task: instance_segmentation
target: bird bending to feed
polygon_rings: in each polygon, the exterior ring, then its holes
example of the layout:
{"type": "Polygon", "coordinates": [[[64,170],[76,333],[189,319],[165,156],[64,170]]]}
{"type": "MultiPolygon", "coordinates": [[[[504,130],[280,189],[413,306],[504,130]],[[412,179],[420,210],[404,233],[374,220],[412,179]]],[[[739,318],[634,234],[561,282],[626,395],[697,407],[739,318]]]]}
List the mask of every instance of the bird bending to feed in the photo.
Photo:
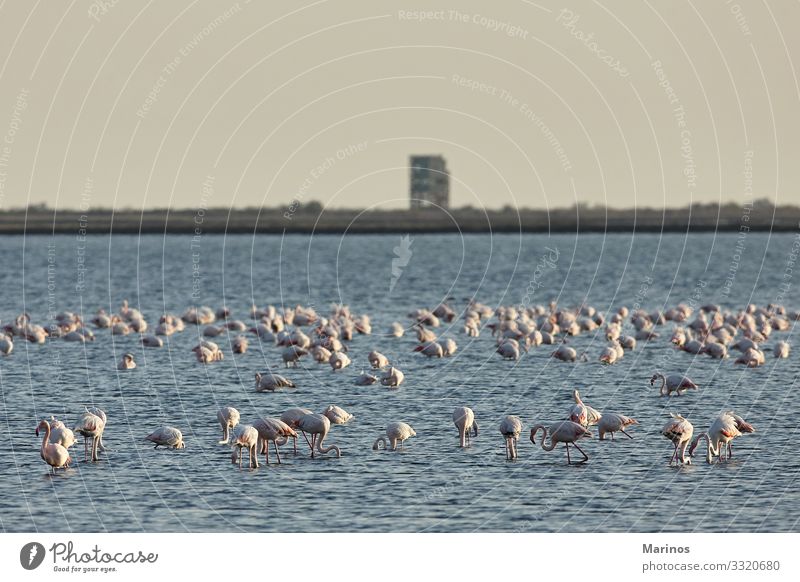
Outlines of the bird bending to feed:
{"type": "Polygon", "coordinates": [[[373,450],[379,450],[382,444],[384,449],[388,449],[390,444],[392,452],[398,449],[398,443],[401,449],[404,447],[404,441],[416,435],[416,433],[410,425],[404,422],[393,422],[388,425],[386,431],[386,437],[382,436],[377,439],[372,446],[373,450]],[[388,445],[387,443],[388,436],[388,445]]]}
{"type": "Polygon", "coordinates": [[[240,469],[242,465],[243,448],[247,448],[248,452],[249,468],[258,468],[259,466],[256,451],[257,445],[259,441],[259,433],[253,426],[247,425],[238,425],[233,432],[231,462],[236,464],[238,455],[238,464],[240,469]]]}
{"type": "Polygon", "coordinates": [[[670,459],[670,464],[676,463],[691,464],[691,459],[686,457],[686,450],[692,437],[694,428],[692,424],[682,416],[670,413],[671,418],[665,425],[662,430],[662,435],[671,441],[674,445],[674,451],[670,459]]]}
{"type": "Polygon", "coordinates": [[[39,422],[36,431],[37,437],[42,429],[44,432],[40,453],[42,459],[55,470],[58,468],[67,468],[72,461],[67,448],[57,443],[50,442],[51,434],[51,429],[50,425],[45,419],[39,422]]]}
{"type": "Polygon", "coordinates": [[[599,434],[599,440],[604,440],[605,434],[611,434],[611,440],[614,440],[614,432],[621,432],[629,438],[634,439],[631,435],[625,431],[625,428],[632,425],[639,424],[637,420],[618,413],[603,413],[597,423],[599,434]]]}
{"type": "Polygon", "coordinates": [[[505,440],[506,460],[513,460],[517,458],[517,442],[522,429],[522,422],[518,416],[508,415],[501,421],[499,429],[505,440]]]}
{"type": "Polygon", "coordinates": [[[101,417],[88,410],[88,407],[79,419],[77,423],[72,430],[84,437],[85,451],[85,461],[88,461],[88,441],[90,438],[92,442],[91,449],[91,461],[98,461],[98,450],[105,426],[105,420],[101,417]]]}
{"type": "Polygon", "coordinates": [[[551,451],[555,448],[557,444],[563,442],[566,448],[568,464],[572,464],[568,445],[572,444],[584,457],[578,464],[586,462],[589,458],[583,450],[578,446],[576,441],[585,437],[591,437],[591,433],[581,425],[575,422],[568,420],[564,420],[553,424],[548,427],[538,423],[531,428],[530,439],[533,444],[536,444],[535,437],[536,433],[541,429],[544,433],[542,438],[541,445],[544,450],[551,451]],[[550,437],[550,445],[546,444],[548,433],[550,437]]]}
{"type": "Polygon", "coordinates": [[[396,368],[391,367],[384,375],[381,379],[381,383],[385,386],[390,387],[399,387],[404,380],[404,376],[403,372],[396,368]]]}
{"type": "Polygon", "coordinates": [[[273,443],[279,465],[281,462],[278,446],[286,443],[289,438],[293,438],[296,444],[297,433],[287,423],[275,418],[264,418],[255,420],[252,426],[257,430],[261,446],[259,452],[265,454],[266,463],[269,464],[269,441],[273,443]]]}
{"type": "Polygon", "coordinates": [[[255,376],[256,391],[259,392],[274,391],[282,387],[290,387],[295,388],[296,386],[293,382],[280,375],[269,372],[264,373],[266,374],[256,373],[255,376]]]}
{"type": "Polygon", "coordinates": [[[136,369],[136,364],[133,355],[129,353],[123,354],[123,356],[118,366],[118,369],[123,370],[132,369],[136,369]]]}
{"type": "Polygon", "coordinates": [[[375,369],[381,369],[389,366],[389,361],[387,357],[379,352],[375,351],[371,351],[368,355],[368,359],[372,368],[375,369]]]}
{"type": "Polygon", "coordinates": [[[310,446],[311,452],[311,457],[315,458],[315,450],[321,454],[326,454],[332,450],[336,452],[337,458],[341,457],[341,449],[335,445],[331,445],[325,448],[322,445],[330,429],[331,423],[327,416],[320,414],[312,414],[303,415],[297,423],[297,427],[301,429],[304,433],[308,433],[312,435],[310,446]]]}
{"type": "Polygon", "coordinates": [[[326,416],[333,425],[347,424],[354,416],[340,407],[333,405],[329,405],[321,413],[326,416]]]}
{"type": "Polygon", "coordinates": [[[460,447],[464,448],[469,444],[470,438],[470,431],[474,432],[474,436],[478,436],[478,426],[472,409],[468,407],[457,407],[453,413],[453,421],[459,432],[460,443],[460,447]]]}
{"type": "Polygon", "coordinates": [[[363,386],[373,385],[379,381],[378,377],[362,371],[360,375],[356,378],[355,383],[356,385],[363,386]]]}
{"type": "Polygon", "coordinates": [[[732,441],[743,434],[756,432],[754,427],[732,411],[727,411],[721,413],[714,421],[707,432],[701,433],[695,437],[688,451],[690,456],[694,456],[694,452],[701,438],[706,438],[707,463],[712,463],[712,456],[717,456],[721,460],[725,458],[729,459],[732,455],[732,441]]]}
{"type": "MultiPolygon", "coordinates": [[[[287,410],[281,415],[280,420],[285,423],[294,428],[298,427],[300,419],[304,416],[313,413],[309,409],[297,407],[294,407],[287,410]]],[[[296,433],[293,437],[293,451],[296,456],[297,453],[297,437],[296,433]]],[[[308,439],[307,435],[303,432],[304,438],[310,447],[311,443],[308,439]]]]}
{"type": "Polygon", "coordinates": [[[179,429],[169,426],[164,426],[159,428],[146,437],[145,440],[155,443],[154,449],[156,449],[160,446],[175,449],[185,448],[185,444],[183,441],[182,434],[179,429]]]}
{"type": "Polygon", "coordinates": [[[218,421],[222,427],[223,434],[222,437],[218,444],[228,444],[230,435],[230,429],[234,428],[239,424],[240,418],[240,414],[238,410],[232,407],[227,406],[220,409],[217,413],[217,417],[218,421]]]}
{"type": "Polygon", "coordinates": [[[660,372],[656,372],[650,379],[650,385],[654,386],[657,379],[661,379],[661,384],[659,387],[659,394],[662,396],[669,396],[673,391],[681,395],[689,389],[698,389],[697,384],[687,377],[679,374],[671,374],[666,376],[660,372]]]}

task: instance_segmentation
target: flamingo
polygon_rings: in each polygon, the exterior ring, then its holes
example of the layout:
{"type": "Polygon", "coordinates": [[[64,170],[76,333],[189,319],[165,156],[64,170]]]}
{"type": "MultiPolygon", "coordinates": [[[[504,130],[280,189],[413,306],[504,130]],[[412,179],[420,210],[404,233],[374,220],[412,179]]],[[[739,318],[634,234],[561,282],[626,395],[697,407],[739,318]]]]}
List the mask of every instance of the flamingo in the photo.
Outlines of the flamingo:
{"type": "Polygon", "coordinates": [[[387,426],[386,433],[386,437],[380,436],[373,444],[373,450],[379,450],[382,444],[384,449],[387,449],[389,444],[391,445],[391,450],[396,451],[399,445],[403,449],[404,441],[416,435],[416,433],[410,425],[404,422],[392,422],[387,426]],[[387,443],[388,436],[388,445],[387,443]]]}
{"type": "MultiPolygon", "coordinates": [[[[292,427],[297,427],[299,424],[299,420],[304,416],[312,413],[312,411],[304,408],[295,407],[287,410],[281,415],[280,420],[292,427]]],[[[297,437],[296,433],[293,437],[294,445],[294,454],[297,454],[297,437]]],[[[304,432],[302,433],[310,447],[311,444],[304,432]]]]}
{"type": "MultiPolygon", "coordinates": [[[[773,349],[773,353],[776,358],[788,358],[790,351],[790,344],[784,341],[778,341],[775,345],[773,349]]],[[[0,352],[2,352],[2,346],[0,343],[0,352]]]]}
{"type": "Polygon", "coordinates": [[[257,456],[257,447],[259,440],[259,433],[252,425],[238,425],[233,432],[231,462],[236,464],[238,455],[238,463],[240,470],[242,466],[243,449],[248,448],[248,463],[249,468],[259,468],[257,456]]]}
{"type": "Polygon", "coordinates": [[[602,415],[599,411],[583,403],[578,390],[577,389],[573,391],[573,396],[575,403],[570,409],[569,419],[574,422],[586,427],[597,424],[602,415]]]}
{"type": "Polygon", "coordinates": [[[65,448],[68,449],[74,445],[76,441],[73,431],[66,427],[63,422],[62,422],[52,417],[48,421],[50,425],[51,431],[49,442],[59,444],[65,448]]]}
{"type": "Polygon", "coordinates": [[[378,377],[362,371],[360,375],[356,379],[355,384],[362,386],[373,385],[379,381],[378,377]]]}
{"type": "Polygon", "coordinates": [[[508,415],[501,421],[499,429],[505,440],[506,456],[506,460],[513,460],[517,458],[517,442],[522,429],[522,424],[521,420],[518,416],[508,415]]]}
{"type": "Polygon", "coordinates": [[[569,420],[565,420],[553,424],[549,427],[539,424],[534,425],[531,430],[530,439],[533,444],[536,444],[535,435],[541,429],[544,433],[541,443],[542,448],[547,451],[552,451],[558,443],[563,442],[566,448],[568,463],[572,465],[569,450],[570,443],[585,457],[578,464],[586,462],[589,458],[583,450],[578,446],[576,441],[586,437],[591,437],[591,433],[581,425],[569,420]],[[548,433],[550,436],[550,445],[546,444],[548,433]]]}
{"type": "Polygon", "coordinates": [[[117,369],[121,370],[136,369],[136,364],[133,355],[129,353],[123,355],[121,362],[120,362],[117,369]]]}
{"type": "Polygon", "coordinates": [[[97,453],[105,426],[105,420],[92,412],[87,408],[72,430],[84,437],[85,451],[85,461],[88,461],[88,439],[92,439],[91,454],[91,459],[93,462],[98,461],[98,457],[97,453]]]}
{"type": "Polygon", "coordinates": [[[245,354],[249,346],[249,341],[244,335],[240,335],[233,339],[232,346],[232,352],[238,354],[245,354]]]}
{"type": "Polygon", "coordinates": [[[325,416],[321,414],[315,414],[307,414],[300,418],[297,425],[303,432],[310,433],[312,437],[310,445],[312,459],[315,455],[314,453],[315,445],[317,451],[321,454],[325,454],[332,450],[336,452],[337,458],[341,458],[341,449],[337,446],[333,444],[323,449],[322,445],[330,429],[331,424],[329,419],[325,416]]]}
{"type": "Polygon", "coordinates": [[[349,357],[343,352],[338,351],[334,351],[330,356],[329,363],[333,371],[340,370],[350,365],[351,361],[349,357]]]}
{"type": "Polygon", "coordinates": [[[256,392],[274,391],[281,387],[297,387],[294,383],[283,376],[269,372],[266,372],[263,376],[260,372],[255,374],[256,392]]]}
{"type": "Polygon", "coordinates": [[[154,347],[156,348],[163,347],[163,341],[160,337],[153,335],[147,335],[141,337],[141,342],[144,347],[154,347]]]}
{"type": "Polygon", "coordinates": [[[458,348],[456,343],[454,339],[450,338],[447,338],[442,341],[443,354],[445,357],[449,357],[453,356],[456,352],[458,348]]]}
{"type": "Polygon", "coordinates": [[[327,417],[332,424],[337,425],[345,424],[353,418],[353,415],[338,406],[333,405],[329,405],[320,413],[327,417]]]}
{"type": "Polygon", "coordinates": [[[298,360],[309,353],[307,350],[297,345],[290,345],[283,349],[281,356],[284,363],[287,368],[291,365],[296,366],[298,360]]]}
{"type": "Polygon", "coordinates": [[[51,432],[50,424],[45,419],[39,422],[36,431],[36,435],[38,438],[40,429],[44,431],[40,453],[42,459],[55,470],[58,468],[67,468],[71,462],[71,458],[67,449],[60,444],[50,442],[51,432]]]}
{"type": "Polygon", "coordinates": [[[626,427],[639,423],[634,419],[618,413],[603,413],[597,423],[599,434],[599,440],[604,440],[605,433],[611,434],[611,440],[614,440],[614,432],[621,432],[631,439],[634,439],[630,434],[625,431],[626,427]]]}
{"type": "Polygon", "coordinates": [[[470,439],[470,431],[474,431],[474,436],[478,436],[478,425],[475,419],[474,413],[472,409],[468,407],[457,407],[453,413],[453,421],[459,432],[460,444],[462,448],[466,447],[470,439]]]}
{"type": "Polygon", "coordinates": [[[381,383],[385,386],[392,387],[399,387],[404,380],[404,376],[403,372],[396,368],[391,367],[384,375],[381,379],[381,383]]]}
{"type": "MultiPolygon", "coordinates": [[[[551,353],[551,357],[567,362],[576,362],[579,358],[576,350],[573,348],[562,343],[555,351],[551,353]]],[[[580,357],[581,362],[586,360],[586,354],[582,354],[580,357]]]]}
{"type": "Polygon", "coordinates": [[[671,418],[665,425],[662,430],[662,435],[669,439],[674,445],[674,452],[670,459],[670,467],[674,461],[677,463],[691,464],[691,459],[686,457],[685,453],[693,434],[694,428],[692,424],[682,416],[670,413],[671,418]]]}
{"type": "Polygon", "coordinates": [[[414,352],[420,352],[424,355],[428,357],[434,357],[441,358],[444,354],[444,350],[441,344],[435,341],[428,341],[414,348],[414,352]]]}
{"type": "Polygon", "coordinates": [[[278,462],[281,465],[281,461],[278,446],[286,443],[290,437],[296,442],[297,434],[291,426],[279,419],[273,418],[257,419],[252,425],[258,433],[261,446],[260,452],[265,454],[266,463],[269,464],[269,441],[273,442],[278,462]]]}
{"type": "Polygon", "coordinates": [[[650,385],[654,386],[657,379],[661,379],[661,385],[659,388],[659,394],[662,396],[669,396],[673,391],[681,395],[689,389],[698,389],[698,385],[688,377],[678,374],[671,374],[667,376],[657,371],[650,380],[650,385]]]}
{"type": "Polygon", "coordinates": [[[10,355],[13,350],[14,346],[12,337],[4,333],[0,333],[0,355],[6,356],[10,355]]]}
{"type": "Polygon", "coordinates": [[[732,456],[732,449],[731,444],[734,439],[740,436],[744,433],[750,433],[755,432],[755,428],[739,416],[732,411],[726,411],[721,413],[714,421],[707,432],[699,434],[692,443],[689,449],[689,455],[692,456],[701,438],[705,438],[707,446],[707,462],[711,463],[713,456],[717,456],[721,459],[727,455],[727,459],[732,456]],[[727,447],[727,453],[723,450],[727,447]]]}
{"type": "Polygon", "coordinates": [[[375,369],[381,369],[389,366],[389,361],[387,357],[379,352],[375,351],[371,351],[368,355],[368,359],[372,368],[375,369]]]}
{"type": "Polygon", "coordinates": [[[229,444],[230,429],[234,428],[239,424],[240,418],[240,414],[238,410],[232,407],[227,406],[220,409],[217,413],[217,418],[222,428],[223,433],[222,438],[217,444],[229,444]]]}
{"type": "Polygon", "coordinates": [[[519,360],[520,354],[518,343],[510,340],[507,340],[500,344],[499,344],[496,350],[504,359],[508,359],[519,360]]]}
{"type": "Polygon", "coordinates": [[[180,430],[174,427],[168,426],[162,426],[144,438],[146,440],[155,443],[154,449],[156,449],[160,446],[175,449],[185,448],[185,444],[183,441],[182,434],[180,430]]]}
{"type": "Polygon", "coordinates": [[[388,334],[390,336],[398,338],[404,336],[404,329],[402,325],[398,322],[393,322],[390,327],[388,334]]]}

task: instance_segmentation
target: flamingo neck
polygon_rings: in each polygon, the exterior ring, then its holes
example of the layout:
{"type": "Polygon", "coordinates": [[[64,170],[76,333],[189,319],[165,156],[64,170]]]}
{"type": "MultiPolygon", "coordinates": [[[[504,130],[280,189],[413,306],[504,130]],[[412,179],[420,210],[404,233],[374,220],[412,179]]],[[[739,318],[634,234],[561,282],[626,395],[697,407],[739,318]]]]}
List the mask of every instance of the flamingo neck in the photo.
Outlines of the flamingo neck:
{"type": "Polygon", "coordinates": [[[42,456],[45,453],[47,445],[48,445],[51,433],[51,429],[49,423],[45,423],[45,433],[43,437],[41,448],[42,456]]]}
{"type": "Polygon", "coordinates": [[[380,449],[380,445],[382,444],[384,449],[388,448],[387,447],[387,441],[386,437],[380,436],[382,437],[377,438],[373,445],[373,450],[378,450],[380,449]]]}

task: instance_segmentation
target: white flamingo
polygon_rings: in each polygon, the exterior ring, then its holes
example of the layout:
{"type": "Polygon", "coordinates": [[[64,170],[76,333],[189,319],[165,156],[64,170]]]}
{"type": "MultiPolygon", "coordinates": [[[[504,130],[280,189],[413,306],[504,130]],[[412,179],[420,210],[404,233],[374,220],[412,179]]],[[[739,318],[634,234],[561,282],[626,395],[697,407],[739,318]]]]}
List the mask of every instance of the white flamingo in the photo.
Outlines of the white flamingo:
{"type": "Polygon", "coordinates": [[[265,454],[266,463],[269,464],[269,442],[273,442],[278,463],[281,464],[281,460],[278,448],[278,446],[286,443],[289,438],[293,438],[296,444],[297,432],[285,422],[279,419],[273,418],[264,418],[253,421],[253,427],[257,430],[261,447],[259,452],[265,454]]]}
{"type": "Polygon", "coordinates": [[[589,458],[576,442],[582,438],[587,437],[591,437],[591,433],[581,425],[569,420],[565,420],[553,424],[548,427],[541,424],[537,424],[532,427],[530,434],[530,441],[536,445],[535,436],[540,429],[544,433],[542,439],[541,445],[544,450],[548,451],[552,451],[558,443],[564,442],[566,449],[568,464],[572,464],[568,445],[572,444],[584,457],[578,464],[586,462],[589,458]],[[550,437],[550,445],[546,443],[548,433],[550,437]]]}
{"type": "Polygon", "coordinates": [[[698,385],[688,377],[680,374],[671,374],[666,376],[660,372],[656,372],[650,379],[650,385],[654,386],[657,379],[661,379],[661,384],[659,387],[659,394],[662,396],[669,396],[673,391],[681,395],[689,389],[698,389],[698,385]]]}
{"type": "Polygon", "coordinates": [[[255,374],[256,392],[274,391],[282,387],[297,387],[294,383],[283,376],[269,372],[264,373],[266,374],[257,373],[255,374]]]}
{"type": "Polygon", "coordinates": [[[405,440],[417,435],[410,425],[404,422],[392,422],[387,426],[386,433],[386,437],[382,436],[377,439],[372,446],[373,450],[379,450],[382,445],[384,449],[388,449],[389,443],[391,446],[391,450],[396,451],[398,447],[403,448],[405,440]]]}
{"type": "Polygon", "coordinates": [[[368,359],[373,369],[381,369],[389,366],[389,361],[387,357],[379,352],[375,351],[371,351],[368,355],[368,359]]]}
{"type": "Polygon", "coordinates": [[[459,432],[460,447],[464,448],[469,444],[470,438],[470,431],[474,432],[474,436],[478,436],[478,427],[473,410],[468,407],[457,407],[453,413],[453,421],[459,432]]]}
{"type": "Polygon", "coordinates": [[[662,435],[671,441],[674,445],[674,451],[670,459],[670,464],[676,463],[691,464],[691,459],[686,457],[686,450],[692,437],[694,429],[693,425],[686,419],[682,416],[670,413],[671,418],[665,425],[662,430],[662,435]]]}
{"type": "Polygon", "coordinates": [[[167,448],[178,449],[185,448],[181,431],[175,427],[167,426],[162,426],[144,438],[147,440],[155,444],[154,449],[157,449],[160,445],[167,448]]]}
{"type": "MultiPolygon", "coordinates": [[[[312,413],[312,411],[305,408],[295,407],[287,410],[281,415],[280,420],[292,427],[298,427],[300,419],[304,416],[312,413]]],[[[293,438],[294,444],[294,454],[297,454],[297,435],[295,434],[293,438]]],[[[309,446],[311,446],[311,444],[304,432],[302,432],[309,446]]]]}
{"type": "Polygon", "coordinates": [[[333,425],[338,425],[345,424],[353,419],[353,415],[337,405],[329,405],[323,410],[321,414],[325,415],[333,425]]]}
{"type": "Polygon", "coordinates": [[[39,435],[40,430],[44,431],[40,453],[42,459],[55,470],[58,468],[67,468],[71,462],[71,458],[67,449],[63,446],[59,444],[50,442],[51,433],[51,429],[49,424],[46,420],[42,420],[38,425],[36,431],[36,435],[39,435]]]}
{"type": "Polygon", "coordinates": [[[257,456],[257,447],[259,440],[259,433],[253,426],[247,425],[238,425],[233,432],[232,448],[231,459],[232,463],[236,463],[238,458],[238,464],[240,469],[242,465],[243,448],[247,448],[248,452],[249,468],[259,468],[257,456]]]}
{"type": "Polygon", "coordinates": [[[129,353],[123,354],[123,356],[117,368],[120,370],[136,369],[136,364],[134,360],[134,356],[129,353]]]}
{"type": "Polygon", "coordinates": [[[581,398],[578,390],[577,389],[573,391],[573,397],[575,401],[575,404],[571,406],[569,413],[569,419],[585,427],[596,424],[602,416],[600,412],[584,403],[581,398]]]}
{"type": "Polygon", "coordinates": [[[79,434],[84,437],[85,451],[85,461],[88,461],[88,440],[92,439],[91,454],[91,461],[98,461],[98,450],[100,442],[105,426],[105,421],[99,416],[86,409],[73,429],[74,432],[79,434]]]}
{"type": "Polygon", "coordinates": [[[337,458],[341,457],[341,449],[335,445],[331,445],[325,448],[322,445],[330,429],[331,424],[329,419],[325,416],[321,414],[315,414],[311,413],[301,417],[297,425],[304,433],[310,433],[312,437],[310,445],[312,459],[315,455],[315,448],[321,454],[326,454],[332,450],[336,452],[337,458]]]}
{"type": "Polygon", "coordinates": [[[499,429],[505,440],[506,456],[506,460],[513,460],[517,458],[517,442],[522,429],[522,424],[521,420],[518,416],[508,415],[501,421],[499,429]]]}
{"type": "Polygon", "coordinates": [[[222,438],[217,444],[228,444],[230,436],[230,430],[236,427],[240,421],[240,414],[238,410],[232,407],[227,406],[220,409],[217,413],[217,418],[222,428],[223,433],[222,438]]]}
{"type": "Polygon", "coordinates": [[[388,371],[384,375],[381,379],[381,383],[385,386],[390,387],[399,387],[404,380],[404,373],[398,369],[391,366],[388,371]]]}
{"type": "Polygon", "coordinates": [[[625,428],[632,425],[638,424],[637,420],[618,413],[603,413],[597,423],[599,434],[599,440],[604,440],[605,434],[611,434],[611,440],[614,440],[614,432],[621,432],[629,438],[634,439],[631,435],[625,431],[625,428]]]}

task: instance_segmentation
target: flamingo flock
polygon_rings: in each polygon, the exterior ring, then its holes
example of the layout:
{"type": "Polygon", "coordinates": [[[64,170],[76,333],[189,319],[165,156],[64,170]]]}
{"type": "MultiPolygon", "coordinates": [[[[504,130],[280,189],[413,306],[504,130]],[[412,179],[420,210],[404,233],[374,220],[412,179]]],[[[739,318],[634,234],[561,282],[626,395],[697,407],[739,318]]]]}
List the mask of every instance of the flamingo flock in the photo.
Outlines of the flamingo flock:
{"type": "MultiPolygon", "coordinates": [[[[408,357],[420,358],[433,364],[464,356],[452,334],[461,333],[471,341],[488,330],[493,339],[493,355],[517,365],[541,345],[552,346],[551,359],[576,365],[614,366],[643,344],[666,344],[674,353],[725,360],[738,351],[734,363],[749,369],[764,366],[770,351],[777,362],[791,357],[791,345],[783,338],[769,345],[771,338],[790,330],[800,313],[777,305],[759,306],[752,304],[736,312],[709,304],[696,309],[684,304],[662,311],[629,310],[624,307],[606,314],[586,304],[566,309],[554,303],[529,307],[503,306],[493,308],[472,299],[460,313],[445,301],[433,309],[419,308],[408,313],[409,323],[392,322],[382,336],[390,340],[412,335],[417,340],[408,357]],[[596,357],[570,344],[576,336],[589,333],[606,342],[596,357]],[[438,333],[444,323],[447,332],[438,333]]],[[[277,308],[251,306],[248,317],[235,320],[229,308],[190,307],[181,315],[165,313],[151,324],[140,311],[124,301],[115,314],[100,309],[87,323],[76,313],[60,312],[49,326],[35,324],[25,312],[0,329],[0,356],[13,358],[15,341],[43,344],[58,340],[76,343],[95,342],[105,329],[111,336],[137,335],[142,349],[163,348],[165,338],[194,329],[201,337],[191,350],[197,363],[210,366],[226,361],[221,337],[228,335],[231,354],[245,358],[252,340],[265,347],[276,346],[286,377],[273,369],[254,371],[255,392],[269,393],[288,388],[302,390],[303,386],[289,377],[294,369],[311,365],[328,366],[332,377],[350,377],[355,386],[379,385],[397,391],[404,384],[403,359],[390,357],[373,348],[359,359],[348,347],[354,336],[374,334],[370,316],[352,312],[348,306],[336,305],[323,317],[312,307],[277,308]]],[[[312,458],[333,453],[338,459],[344,453],[337,444],[328,444],[335,426],[348,424],[354,416],[335,404],[318,413],[306,408],[292,408],[275,417],[257,418],[243,425],[239,411],[231,406],[221,407],[216,416],[223,433],[219,443],[232,447],[231,461],[242,467],[245,447],[248,453],[248,468],[258,468],[258,455],[264,454],[268,466],[271,445],[278,463],[282,462],[279,448],[291,440],[296,455],[299,432],[305,440],[312,458]]],[[[585,403],[577,389],[572,391],[572,403],[561,420],[531,424],[530,442],[549,452],[564,443],[568,465],[588,462],[589,456],[577,441],[592,438],[594,426],[599,440],[614,440],[615,432],[633,440],[630,430],[641,423],[624,412],[602,412],[585,403]],[[575,462],[570,448],[582,456],[575,462]]],[[[723,411],[713,420],[708,431],[695,435],[691,422],[679,414],[673,414],[660,433],[674,445],[668,464],[688,464],[703,439],[708,462],[732,458],[731,441],[756,429],[733,411],[723,411]]],[[[84,437],[84,462],[98,462],[108,421],[104,410],[86,407],[71,430],[53,416],[39,421],[35,434],[44,433],[40,455],[53,470],[68,468],[72,460],[68,452],[78,436],[84,437]]],[[[684,397],[702,387],[680,371],[655,371],[648,381],[661,397],[684,397]]],[[[471,407],[458,406],[452,416],[461,449],[470,447],[479,430],[475,412],[471,407]]],[[[399,450],[416,433],[408,422],[389,422],[385,435],[374,440],[372,449],[399,450]]],[[[524,427],[521,416],[512,414],[500,419],[499,429],[504,441],[506,458],[511,461],[519,458],[519,437],[524,427]]],[[[179,450],[186,446],[180,428],[162,425],[143,438],[158,447],[179,450]]],[[[119,374],[136,374],[135,353],[126,351],[116,365],[119,374]]]]}

